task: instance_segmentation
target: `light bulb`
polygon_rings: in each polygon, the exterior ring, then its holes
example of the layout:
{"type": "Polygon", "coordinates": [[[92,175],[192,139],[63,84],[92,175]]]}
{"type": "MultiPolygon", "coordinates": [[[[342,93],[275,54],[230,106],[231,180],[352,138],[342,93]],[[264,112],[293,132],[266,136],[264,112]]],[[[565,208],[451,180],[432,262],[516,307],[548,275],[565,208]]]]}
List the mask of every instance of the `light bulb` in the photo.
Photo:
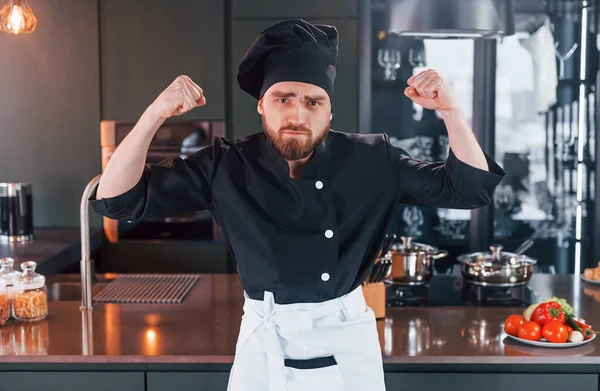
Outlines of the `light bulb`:
{"type": "Polygon", "coordinates": [[[19,34],[30,33],[34,31],[37,24],[37,20],[31,8],[27,3],[27,0],[8,0],[7,4],[0,8],[0,31],[2,31],[13,34],[19,34]]]}

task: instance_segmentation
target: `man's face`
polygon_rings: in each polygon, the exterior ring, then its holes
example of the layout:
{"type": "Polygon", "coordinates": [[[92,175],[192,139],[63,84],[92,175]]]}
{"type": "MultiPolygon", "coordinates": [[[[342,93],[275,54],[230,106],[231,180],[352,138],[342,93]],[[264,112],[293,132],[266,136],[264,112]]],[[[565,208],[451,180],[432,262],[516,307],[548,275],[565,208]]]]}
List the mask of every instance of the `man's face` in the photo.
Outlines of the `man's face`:
{"type": "Polygon", "coordinates": [[[331,106],[329,97],[325,90],[320,87],[310,84],[298,82],[279,82],[270,87],[259,101],[257,109],[262,116],[262,124],[266,135],[272,142],[275,148],[281,155],[283,159],[292,161],[308,157],[327,135],[329,130],[331,117],[331,106]]]}

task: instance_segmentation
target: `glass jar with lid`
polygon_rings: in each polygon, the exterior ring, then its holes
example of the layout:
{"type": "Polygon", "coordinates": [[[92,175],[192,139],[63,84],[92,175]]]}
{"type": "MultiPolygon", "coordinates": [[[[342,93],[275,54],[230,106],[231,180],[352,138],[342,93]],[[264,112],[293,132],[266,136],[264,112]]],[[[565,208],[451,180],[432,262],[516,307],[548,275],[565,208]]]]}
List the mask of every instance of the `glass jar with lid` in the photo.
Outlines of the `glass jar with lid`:
{"type": "Polygon", "coordinates": [[[7,288],[9,297],[9,301],[12,301],[12,293],[14,282],[20,276],[20,272],[14,269],[14,259],[9,257],[0,258],[0,280],[4,280],[7,288]]]}
{"type": "Polygon", "coordinates": [[[20,276],[15,280],[13,289],[12,312],[14,318],[19,321],[32,322],[44,319],[47,315],[48,309],[47,290],[44,276],[35,272],[36,263],[31,261],[21,263],[22,272],[20,276]]]}
{"type": "Polygon", "coordinates": [[[6,284],[4,280],[0,279],[0,326],[4,325],[8,321],[10,313],[10,303],[8,291],[6,284]]]}

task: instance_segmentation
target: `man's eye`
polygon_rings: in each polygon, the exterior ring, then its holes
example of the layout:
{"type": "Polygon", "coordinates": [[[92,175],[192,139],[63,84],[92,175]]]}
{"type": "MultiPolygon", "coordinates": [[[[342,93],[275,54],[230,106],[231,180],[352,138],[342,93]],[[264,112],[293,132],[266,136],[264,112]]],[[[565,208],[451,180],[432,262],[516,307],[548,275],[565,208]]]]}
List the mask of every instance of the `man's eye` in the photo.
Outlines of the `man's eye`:
{"type": "Polygon", "coordinates": [[[287,98],[280,98],[277,100],[281,103],[285,103],[287,102],[287,98]]]}
{"type": "Polygon", "coordinates": [[[319,105],[319,102],[314,100],[313,100],[308,103],[312,106],[316,106],[315,107],[319,105]]]}

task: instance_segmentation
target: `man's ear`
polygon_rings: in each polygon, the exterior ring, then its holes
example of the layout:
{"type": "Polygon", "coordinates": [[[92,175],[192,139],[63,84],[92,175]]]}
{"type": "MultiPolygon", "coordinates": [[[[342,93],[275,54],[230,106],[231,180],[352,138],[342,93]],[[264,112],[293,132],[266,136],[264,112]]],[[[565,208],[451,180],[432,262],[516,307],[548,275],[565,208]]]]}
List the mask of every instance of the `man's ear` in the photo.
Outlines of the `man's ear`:
{"type": "Polygon", "coordinates": [[[263,100],[262,98],[258,101],[257,106],[257,112],[261,115],[265,114],[264,113],[263,106],[263,100]]]}

